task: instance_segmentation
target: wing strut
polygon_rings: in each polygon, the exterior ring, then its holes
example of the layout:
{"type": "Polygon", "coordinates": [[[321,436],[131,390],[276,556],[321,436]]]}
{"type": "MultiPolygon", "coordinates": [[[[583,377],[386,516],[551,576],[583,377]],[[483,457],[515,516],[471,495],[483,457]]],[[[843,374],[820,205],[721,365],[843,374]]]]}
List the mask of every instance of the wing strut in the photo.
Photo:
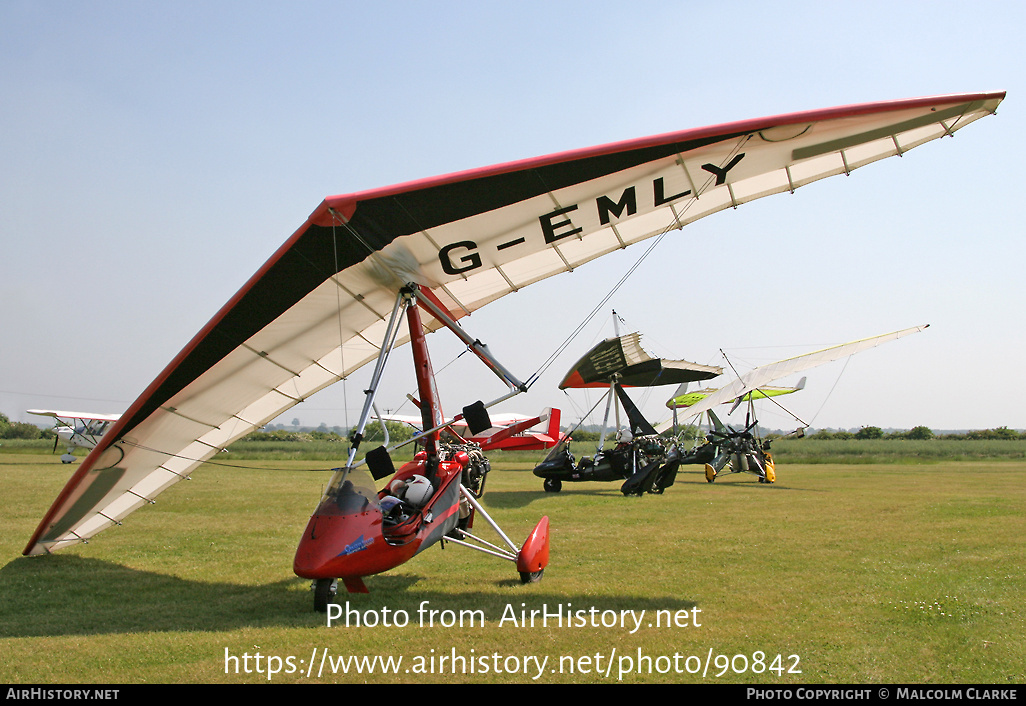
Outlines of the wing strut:
{"type": "Polygon", "coordinates": [[[486,345],[468,334],[453,320],[440,302],[428,292],[418,287],[414,292],[419,302],[440,322],[448,328],[467,344],[472,351],[505,383],[519,392],[527,392],[527,385],[521,382],[500,363],[494,357],[488,350],[486,345]]]}
{"type": "MultiPolygon", "coordinates": [[[[495,358],[485,345],[465,332],[448,313],[443,305],[427,291],[412,283],[399,292],[380,352],[365,403],[350,450],[346,470],[350,470],[367,462],[366,458],[354,463],[356,451],[374,405],[374,397],[390,351],[394,346],[398,334],[400,317],[408,307],[421,305],[441,323],[455,333],[510,388],[509,392],[486,404],[482,403],[485,410],[528,390],[528,386],[523,383],[495,358]]],[[[460,414],[449,420],[424,429],[420,434],[385,449],[388,454],[399,448],[442,430],[464,417],[460,414]]]]}
{"type": "Polygon", "coordinates": [[[379,384],[390,354],[395,344],[402,319],[402,315],[410,304],[411,298],[409,290],[403,289],[397,295],[378,357],[375,369],[369,387],[365,392],[366,398],[356,430],[353,435],[346,466],[346,473],[353,468],[355,456],[362,439],[370,414],[374,407],[375,398],[379,384]]]}

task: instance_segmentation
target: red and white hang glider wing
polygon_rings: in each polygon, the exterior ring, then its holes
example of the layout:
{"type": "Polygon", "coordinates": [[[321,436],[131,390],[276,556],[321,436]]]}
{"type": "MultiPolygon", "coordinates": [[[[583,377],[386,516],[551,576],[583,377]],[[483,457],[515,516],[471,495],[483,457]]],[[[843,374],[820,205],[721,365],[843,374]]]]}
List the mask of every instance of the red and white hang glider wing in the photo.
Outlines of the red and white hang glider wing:
{"type": "Polygon", "coordinates": [[[1004,92],[943,96],[840,107],[695,129],[527,160],[360,193],[329,197],[148,387],[86,459],[53,504],[24,551],[30,555],[52,551],[87,538],[117,522],[236,439],[271,420],[306,397],[352,373],[376,356],[398,288],[410,282],[429,289],[457,319],[508,293],[634,243],[674,230],[717,211],[851,170],[946,135],[996,111],[1004,92]]]}

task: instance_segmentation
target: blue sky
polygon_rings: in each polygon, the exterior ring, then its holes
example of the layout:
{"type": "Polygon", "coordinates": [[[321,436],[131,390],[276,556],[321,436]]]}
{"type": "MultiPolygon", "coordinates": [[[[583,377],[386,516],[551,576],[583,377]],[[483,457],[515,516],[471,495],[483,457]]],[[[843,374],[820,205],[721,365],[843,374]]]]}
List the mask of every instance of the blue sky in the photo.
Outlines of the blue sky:
{"type": "MultiPolygon", "coordinates": [[[[906,155],[707,218],[666,239],[609,302],[654,354],[722,365],[721,348],[742,368],[840,342],[929,322],[929,331],[809,373],[808,387],[787,405],[816,427],[927,426],[944,429],[1026,426],[1018,396],[1026,388],[1019,318],[1025,291],[1020,179],[1025,11],[1019,3],[790,3],[784,8],[761,3],[585,2],[166,2],[0,2],[0,298],[0,411],[13,419],[36,420],[23,410],[38,407],[120,413],[326,196],[650,134],[806,109],[945,93],[1008,90],[999,114],[906,155]]],[[[644,252],[638,246],[513,294],[470,317],[465,325],[523,378],[529,376],[644,252]]],[[[602,312],[528,394],[503,407],[528,412],[560,405],[568,418],[590,407],[595,399],[555,389],[566,368],[593,343],[613,333],[611,314],[602,312]]],[[[364,387],[354,379],[347,389],[330,389],[284,414],[308,424],[352,422],[364,387]]],[[[452,408],[503,393],[487,374],[461,373],[462,358],[438,376],[452,408]]],[[[447,366],[460,347],[432,336],[436,367],[447,366]]],[[[662,387],[644,400],[654,418],[671,390],[662,387]]],[[[763,420],[769,427],[793,424],[768,411],[763,420]]],[[[387,390],[398,406],[406,382],[387,390]]]]}

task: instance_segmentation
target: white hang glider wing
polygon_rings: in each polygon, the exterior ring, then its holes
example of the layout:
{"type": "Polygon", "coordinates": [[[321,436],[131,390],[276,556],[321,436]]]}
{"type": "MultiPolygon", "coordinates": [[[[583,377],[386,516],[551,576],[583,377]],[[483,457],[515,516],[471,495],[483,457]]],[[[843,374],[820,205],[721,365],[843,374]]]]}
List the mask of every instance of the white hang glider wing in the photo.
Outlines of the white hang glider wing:
{"type": "Polygon", "coordinates": [[[46,553],[88,538],[151,500],[219,450],[319,390],[343,378],[376,357],[398,288],[412,282],[436,297],[458,319],[511,292],[624,247],[682,227],[709,214],[854,169],[949,134],[997,110],[1004,92],[943,96],[840,107],[701,128],[516,162],[364,192],[327,198],[273,256],[211,320],[132,405],[82,464],[48,511],[24,551],[28,554],[46,553]]]}
{"type": "Polygon", "coordinates": [[[43,416],[49,416],[60,422],[66,423],[70,420],[96,421],[103,422],[112,422],[117,421],[121,416],[117,414],[102,414],[55,410],[29,409],[27,413],[43,416]]]}
{"type": "MultiPolygon", "coordinates": [[[[695,404],[685,408],[685,412],[679,416],[679,422],[685,422],[695,418],[718,405],[740,398],[757,391],[774,381],[811,368],[831,362],[926,329],[930,325],[923,325],[869,338],[853,341],[758,367],[709,395],[695,404]]],[[[664,422],[655,427],[660,433],[671,427],[671,422],[664,422]]]]}

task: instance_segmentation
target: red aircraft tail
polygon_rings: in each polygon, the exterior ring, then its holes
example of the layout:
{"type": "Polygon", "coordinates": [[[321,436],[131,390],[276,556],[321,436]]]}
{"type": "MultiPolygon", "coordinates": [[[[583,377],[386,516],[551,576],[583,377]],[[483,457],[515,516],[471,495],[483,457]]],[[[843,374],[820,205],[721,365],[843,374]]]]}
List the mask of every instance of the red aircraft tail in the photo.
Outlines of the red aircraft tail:
{"type": "Polygon", "coordinates": [[[557,443],[560,439],[560,423],[561,411],[557,408],[551,408],[550,410],[549,423],[547,431],[547,435],[557,443]]]}

